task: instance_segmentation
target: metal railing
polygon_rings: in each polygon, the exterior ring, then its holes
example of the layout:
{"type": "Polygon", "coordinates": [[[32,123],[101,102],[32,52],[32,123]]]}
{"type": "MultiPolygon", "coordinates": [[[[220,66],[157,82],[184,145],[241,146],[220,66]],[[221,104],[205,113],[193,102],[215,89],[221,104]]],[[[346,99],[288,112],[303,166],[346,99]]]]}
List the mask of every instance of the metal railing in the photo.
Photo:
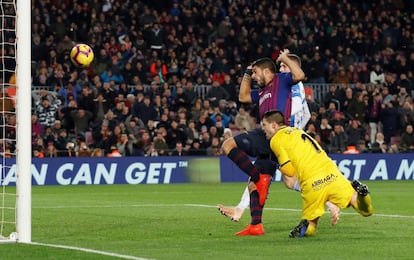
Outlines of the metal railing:
{"type": "MultiPolygon", "coordinates": [[[[321,84],[309,83],[304,83],[305,89],[311,90],[310,91],[314,100],[319,103],[323,103],[323,98],[324,96],[327,92],[332,83],[321,84]]],[[[207,96],[207,92],[211,87],[211,85],[196,85],[195,84],[194,89],[198,97],[200,97],[203,99],[207,96]]],[[[38,96],[39,92],[41,89],[45,89],[53,92],[53,88],[50,86],[32,86],[32,90],[33,96],[36,99],[38,96]]],[[[152,87],[149,85],[144,85],[144,90],[148,90],[152,87]]],[[[174,94],[175,89],[175,85],[170,85],[170,88],[174,94]]],[[[134,86],[130,84],[129,88],[132,92],[134,90],[134,86]]],[[[354,84],[347,84],[347,86],[352,87],[354,87],[354,84]]],[[[339,88],[339,84],[336,84],[338,88],[339,88]]]]}

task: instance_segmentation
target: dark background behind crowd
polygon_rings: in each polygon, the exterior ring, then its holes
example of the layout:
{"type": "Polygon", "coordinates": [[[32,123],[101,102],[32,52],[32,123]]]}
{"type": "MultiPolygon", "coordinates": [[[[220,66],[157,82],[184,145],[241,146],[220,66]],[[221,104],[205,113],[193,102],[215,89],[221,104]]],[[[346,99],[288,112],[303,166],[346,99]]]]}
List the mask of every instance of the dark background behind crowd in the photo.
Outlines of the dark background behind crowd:
{"type": "MultiPolygon", "coordinates": [[[[68,0],[33,0],[32,5],[32,76],[34,89],[32,115],[33,157],[79,156],[150,156],[173,155],[221,155],[220,144],[232,135],[256,127],[259,121],[255,106],[243,104],[238,101],[238,89],[245,67],[254,60],[266,56],[275,60],[281,49],[286,48],[301,57],[303,70],[308,75],[304,85],[328,84],[322,99],[316,100],[309,91],[307,100],[313,115],[306,129],[330,153],[374,152],[381,153],[414,152],[414,111],[413,106],[414,36],[413,32],[414,18],[413,5],[408,1],[397,0],[367,1],[352,0],[334,1],[254,1],[196,0],[188,1],[68,0]],[[69,53],[74,43],[88,43],[94,49],[95,59],[89,70],[76,69],[70,62],[69,53]],[[201,96],[198,89],[207,89],[201,96]]],[[[14,117],[9,115],[8,124],[13,124],[14,117]]],[[[14,80],[12,75],[3,81],[14,80]]]]}

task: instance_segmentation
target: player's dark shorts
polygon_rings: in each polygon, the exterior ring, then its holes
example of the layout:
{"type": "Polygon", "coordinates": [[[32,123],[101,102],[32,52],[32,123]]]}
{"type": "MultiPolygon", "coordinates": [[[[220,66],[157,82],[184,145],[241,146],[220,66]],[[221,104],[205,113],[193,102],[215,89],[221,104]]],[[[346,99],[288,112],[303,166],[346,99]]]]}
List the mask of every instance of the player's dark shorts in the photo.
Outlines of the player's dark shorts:
{"type": "Polygon", "coordinates": [[[273,176],[276,170],[276,164],[274,159],[272,162],[272,158],[275,159],[270,149],[270,144],[269,140],[267,140],[265,132],[260,128],[255,129],[235,136],[234,139],[239,149],[243,150],[246,154],[252,157],[255,157],[256,159],[254,164],[261,173],[267,173],[273,176]]]}
{"type": "Polygon", "coordinates": [[[269,158],[270,153],[270,144],[269,140],[267,140],[265,132],[260,128],[255,129],[235,136],[234,139],[238,147],[252,157],[269,158]]]}

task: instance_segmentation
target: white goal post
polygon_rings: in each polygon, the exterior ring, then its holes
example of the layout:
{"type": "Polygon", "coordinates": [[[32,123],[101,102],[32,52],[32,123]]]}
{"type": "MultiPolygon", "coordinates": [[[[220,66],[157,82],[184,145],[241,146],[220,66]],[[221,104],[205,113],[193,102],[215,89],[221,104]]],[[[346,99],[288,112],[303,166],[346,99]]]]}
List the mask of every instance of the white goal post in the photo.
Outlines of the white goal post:
{"type": "Polygon", "coordinates": [[[17,57],[16,68],[16,83],[17,87],[16,102],[17,121],[16,160],[16,178],[17,216],[16,221],[17,241],[27,243],[31,242],[31,182],[32,178],[31,169],[32,146],[31,123],[31,34],[31,1],[12,0],[17,3],[16,18],[17,19],[16,28],[17,57]]]}
{"type": "Polygon", "coordinates": [[[0,242],[14,242],[31,243],[31,184],[32,178],[31,169],[32,159],[31,96],[31,1],[15,0],[0,0],[0,19],[1,23],[0,40],[0,104],[0,129],[1,138],[0,142],[1,172],[0,179],[1,185],[0,208],[0,242]],[[15,179],[16,188],[9,184],[15,179]]]}

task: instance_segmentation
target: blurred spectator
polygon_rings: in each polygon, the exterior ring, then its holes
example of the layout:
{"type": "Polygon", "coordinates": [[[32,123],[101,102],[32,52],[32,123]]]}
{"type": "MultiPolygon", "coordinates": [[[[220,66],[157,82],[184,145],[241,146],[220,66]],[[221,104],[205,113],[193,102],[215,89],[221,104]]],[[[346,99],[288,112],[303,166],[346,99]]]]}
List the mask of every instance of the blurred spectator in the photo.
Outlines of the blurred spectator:
{"type": "MultiPolygon", "coordinates": [[[[161,127],[163,128],[159,128],[156,135],[153,139],[154,148],[154,152],[156,153],[156,156],[160,155],[158,156],[168,155],[169,147],[167,143],[165,138],[166,134],[166,132],[165,128],[161,127]]],[[[151,154],[151,156],[155,155],[155,154],[151,154]]]]}
{"type": "Polygon", "coordinates": [[[185,156],[187,155],[187,151],[184,150],[184,147],[182,142],[176,142],[175,147],[172,151],[172,152],[169,153],[169,155],[174,156],[185,156]]]}
{"type": "Polygon", "coordinates": [[[145,126],[147,124],[149,120],[157,120],[158,118],[158,113],[156,109],[151,101],[149,96],[145,96],[142,103],[138,103],[133,109],[134,109],[133,114],[134,115],[141,119],[145,126]]]}
{"type": "Polygon", "coordinates": [[[179,125],[179,123],[177,119],[173,119],[171,122],[171,127],[167,132],[166,140],[169,147],[169,149],[173,149],[176,147],[176,143],[179,142],[183,144],[185,144],[187,140],[187,137],[183,129],[178,127],[179,125]]]}
{"type": "Polygon", "coordinates": [[[380,127],[381,127],[380,123],[381,107],[382,101],[381,96],[378,90],[376,88],[369,99],[368,112],[368,117],[370,132],[370,140],[372,144],[375,140],[376,133],[380,131],[380,127]]]}
{"type": "Polygon", "coordinates": [[[211,139],[211,143],[209,147],[208,146],[206,152],[208,156],[219,156],[221,154],[221,150],[220,141],[218,137],[214,137],[211,139]]]}
{"type": "MultiPolygon", "coordinates": [[[[229,100],[226,105],[224,112],[225,114],[229,116],[232,123],[236,122],[235,121],[235,118],[238,112],[237,104],[238,103],[232,100],[229,100]]],[[[246,111],[249,114],[250,111],[246,111]]],[[[245,109],[246,110],[246,106],[245,109]]]]}
{"type": "Polygon", "coordinates": [[[86,143],[87,142],[81,141],[78,146],[77,149],[76,154],[77,152],[77,157],[91,157],[92,152],[90,148],[86,143]]]}
{"type": "Polygon", "coordinates": [[[413,82],[409,79],[406,73],[402,72],[399,76],[399,77],[396,83],[400,88],[405,88],[407,93],[411,95],[414,88],[413,82]]]}
{"type": "Polygon", "coordinates": [[[58,110],[61,103],[61,101],[60,100],[56,98],[51,101],[50,102],[48,97],[42,97],[42,99],[36,102],[36,113],[38,116],[40,124],[44,127],[51,126],[54,124],[55,120],[57,117],[58,110]]]}
{"type": "Polygon", "coordinates": [[[403,105],[398,108],[398,113],[400,117],[399,121],[402,128],[405,129],[406,124],[410,124],[414,125],[414,106],[412,102],[408,100],[406,100],[403,104],[403,105]]]}
{"type": "Polygon", "coordinates": [[[366,142],[363,140],[361,140],[358,142],[357,149],[359,152],[360,153],[369,153],[371,152],[369,147],[368,147],[366,142]]]}
{"type": "Polygon", "coordinates": [[[33,146],[32,151],[33,149],[32,156],[35,158],[42,158],[46,157],[44,155],[43,147],[36,145],[37,146],[33,146]]]}
{"type": "Polygon", "coordinates": [[[225,89],[221,87],[219,81],[215,80],[214,82],[213,80],[211,87],[207,92],[206,98],[210,101],[212,106],[215,107],[216,107],[219,105],[219,101],[223,99],[226,100],[230,99],[229,98],[229,95],[225,89]]]}
{"type": "Polygon", "coordinates": [[[348,75],[344,67],[345,66],[339,66],[338,71],[335,75],[333,75],[332,79],[332,83],[343,84],[347,84],[351,82],[351,80],[348,75]]]}
{"type": "Polygon", "coordinates": [[[67,149],[67,145],[70,141],[70,139],[66,129],[62,129],[59,133],[57,137],[54,142],[55,142],[56,149],[58,150],[58,156],[61,157],[67,156],[67,153],[64,151],[67,149]]]}
{"type": "Polygon", "coordinates": [[[316,123],[311,122],[307,124],[306,133],[313,137],[318,134],[317,131],[315,124],[316,123]]]}
{"type": "Polygon", "coordinates": [[[32,143],[35,142],[36,139],[43,134],[43,127],[38,120],[38,118],[36,114],[32,114],[31,117],[31,123],[32,139],[32,143]]]}
{"type": "Polygon", "coordinates": [[[175,103],[178,109],[179,108],[190,108],[190,101],[182,86],[180,86],[176,88],[175,103]]]}
{"type": "Polygon", "coordinates": [[[385,75],[383,70],[381,64],[377,63],[375,63],[372,70],[371,69],[370,76],[370,83],[375,84],[381,84],[385,83],[385,75]]]}
{"type": "Polygon", "coordinates": [[[402,152],[406,153],[409,152],[414,152],[414,138],[413,125],[411,124],[407,124],[405,128],[405,131],[402,133],[399,145],[399,151],[402,152]]]}
{"type": "Polygon", "coordinates": [[[226,74],[224,77],[224,81],[221,85],[224,90],[229,94],[229,98],[228,101],[231,101],[229,100],[236,102],[238,101],[238,91],[236,85],[236,84],[233,80],[230,75],[226,74]]]}
{"type": "Polygon", "coordinates": [[[128,133],[133,135],[135,136],[139,136],[140,131],[145,129],[145,125],[141,119],[135,116],[131,115],[130,115],[126,118],[125,122],[125,126],[128,133]]]}
{"type": "Polygon", "coordinates": [[[382,104],[382,108],[381,121],[383,126],[382,126],[384,137],[384,139],[386,143],[390,143],[391,139],[391,137],[396,135],[399,134],[399,125],[400,127],[399,120],[398,111],[395,105],[397,103],[393,101],[390,102],[386,102],[382,104]]]}
{"type": "Polygon", "coordinates": [[[362,126],[361,122],[359,120],[353,119],[355,120],[351,120],[350,124],[346,127],[345,131],[348,138],[348,146],[357,146],[359,141],[362,140],[364,140],[365,133],[366,131],[362,126]]]}
{"type": "Polygon", "coordinates": [[[104,153],[102,149],[98,148],[94,148],[91,153],[91,157],[104,157],[104,153]]]}
{"type": "Polygon", "coordinates": [[[238,113],[235,118],[235,126],[238,130],[243,131],[249,131],[255,128],[256,128],[256,124],[253,118],[248,114],[243,106],[239,108],[238,113]]]}
{"type": "Polygon", "coordinates": [[[321,142],[326,146],[328,146],[330,143],[330,137],[333,130],[332,126],[329,123],[329,121],[327,117],[322,117],[319,129],[317,131],[320,137],[321,142]]]}
{"type": "Polygon", "coordinates": [[[89,111],[84,109],[75,109],[77,110],[73,110],[70,112],[74,123],[74,127],[75,135],[82,134],[86,133],[85,132],[90,130],[89,124],[93,118],[93,114],[89,111]]]}
{"type": "Polygon", "coordinates": [[[314,99],[312,95],[307,94],[306,96],[306,100],[310,111],[311,113],[314,112],[315,112],[315,113],[319,111],[319,106],[320,106],[314,99]]]}
{"type": "MultiPolygon", "coordinates": [[[[313,57],[311,61],[311,65],[309,69],[309,82],[314,83],[326,83],[325,77],[324,73],[325,59],[321,57],[320,53],[317,51],[315,51],[313,57]]],[[[307,66],[304,63],[305,67],[307,66]]]]}
{"type": "Polygon", "coordinates": [[[188,141],[193,142],[195,140],[199,140],[200,136],[199,137],[199,133],[195,127],[195,121],[191,119],[191,120],[188,121],[188,125],[185,129],[184,127],[184,132],[187,137],[187,143],[188,141]]]}
{"type": "Polygon", "coordinates": [[[213,114],[211,114],[210,118],[212,122],[213,126],[216,126],[217,122],[221,122],[221,127],[228,127],[228,126],[230,122],[230,117],[227,115],[221,112],[220,112],[218,107],[216,107],[213,114]]]}
{"type": "Polygon", "coordinates": [[[74,120],[72,116],[72,111],[76,111],[78,108],[76,101],[70,101],[67,107],[61,107],[60,111],[62,123],[63,128],[67,130],[68,132],[68,134],[74,134],[75,132],[75,127],[74,120]]]}
{"type": "Polygon", "coordinates": [[[161,81],[161,83],[163,83],[167,81],[167,77],[168,69],[166,64],[159,59],[157,59],[151,63],[150,68],[150,73],[154,76],[159,76],[161,81]]]}
{"type": "Polygon", "coordinates": [[[353,99],[347,108],[347,112],[350,117],[354,120],[358,120],[361,124],[364,122],[366,114],[365,114],[367,110],[367,105],[364,101],[364,96],[362,92],[357,92],[354,97],[353,99]]]}
{"type": "Polygon", "coordinates": [[[195,103],[197,99],[197,95],[194,87],[194,83],[191,81],[189,81],[185,84],[184,88],[184,92],[187,98],[188,102],[186,109],[187,108],[189,111],[193,105],[194,106],[195,103]]]}
{"type": "Polygon", "coordinates": [[[377,132],[375,137],[375,141],[372,143],[371,148],[372,153],[387,153],[389,149],[388,145],[385,141],[384,139],[384,135],[380,132],[377,132]]]}
{"type": "Polygon", "coordinates": [[[329,144],[328,149],[330,153],[341,153],[345,151],[348,145],[348,139],[347,135],[344,130],[343,126],[340,124],[335,124],[332,132],[331,133],[329,140],[329,144]]]}
{"type": "Polygon", "coordinates": [[[200,142],[198,139],[194,139],[190,148],[188,152],[188,155],[193,156],[201,156],[206,155],[206,151],[205,149],[201,149],[200,142]]]}
{"type": "Polygon", "coordinates": [[[331,102],[335,102],[340,100],[339,94],[338,92],[338,88],[336,84],[331,84],[327,93],[326,92],[323,98],[324,107],[327,108],[329,107],[329,103],[331,102]]]}

